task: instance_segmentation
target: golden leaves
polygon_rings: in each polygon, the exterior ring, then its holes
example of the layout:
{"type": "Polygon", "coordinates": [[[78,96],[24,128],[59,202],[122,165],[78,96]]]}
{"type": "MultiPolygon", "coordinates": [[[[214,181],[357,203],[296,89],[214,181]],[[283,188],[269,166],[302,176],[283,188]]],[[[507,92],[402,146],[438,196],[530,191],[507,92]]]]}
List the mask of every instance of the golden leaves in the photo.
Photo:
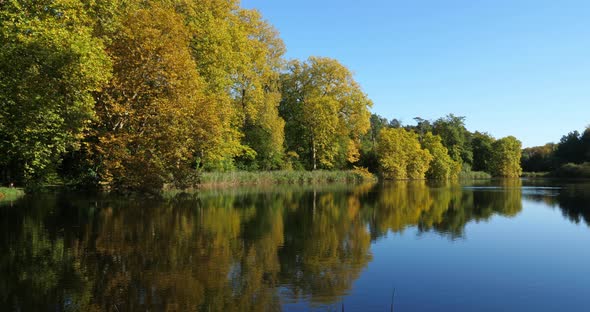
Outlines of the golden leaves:
{"type": "Polygon", "coordinates": [[[377,151],[382,171],[385,178],[396,179],[424,179],[427,170],[432,159],[432,155],[421,147],[416,134],[400,128],[383,128],[380,132],[378,138],[378,146],[377,151]]]}

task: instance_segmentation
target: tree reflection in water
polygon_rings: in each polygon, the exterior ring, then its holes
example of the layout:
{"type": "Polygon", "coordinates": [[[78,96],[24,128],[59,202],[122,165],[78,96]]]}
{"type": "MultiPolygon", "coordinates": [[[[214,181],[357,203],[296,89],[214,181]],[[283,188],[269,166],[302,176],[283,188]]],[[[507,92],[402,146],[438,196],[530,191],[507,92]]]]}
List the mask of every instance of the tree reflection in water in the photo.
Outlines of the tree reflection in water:
{"type": "MultiPolygon", "coordinates": [[[[22,311],[39,310],[131,311],[135,310],[200,311],[235,311],[280,310],[283,303],[304,298],[314,304],[329,304],[341,301],[371,259],[371,242],[391,232],[402,232],[411,227],[423,232],[430,231],[452,238],[462,237],[466,223],[484,221],[497,214],[508,217],[516,216],[522,209],[521,181],[513,179],[495,188],[464,188],[457,184],[428,186],[425,182],[405,182],[321,189],[275,189],[252,192],[236,190],[229,192],[213,192],[162,200],[149,200],[106,198],[83,199],[65,195],[24,198],[13,206],[0,209],[0,271],[0,306],[22,311]]],[[[582,209],[589,200],[583,190],[574,190],[552,198],[572,220],[589,219],[587,211],[582,209]]]]}

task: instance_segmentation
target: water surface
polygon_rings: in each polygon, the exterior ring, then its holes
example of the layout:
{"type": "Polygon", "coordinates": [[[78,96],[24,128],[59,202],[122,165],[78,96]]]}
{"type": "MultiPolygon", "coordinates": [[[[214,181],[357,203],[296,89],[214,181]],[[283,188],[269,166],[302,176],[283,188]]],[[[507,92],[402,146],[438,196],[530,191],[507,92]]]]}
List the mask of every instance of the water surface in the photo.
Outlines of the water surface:
{"type": "Polygon", "coordinates": [[[360,186],[298,187],[212,191],[162,200],[74,194],[47,194],[0,204],[0,311],[342,311],[390,311],[394,291],[394,311],[590,311],[590,184],[543,181],[533,182],[510,180],[470,184],[430,185],[423,182],[390,183],[360,186]]]}

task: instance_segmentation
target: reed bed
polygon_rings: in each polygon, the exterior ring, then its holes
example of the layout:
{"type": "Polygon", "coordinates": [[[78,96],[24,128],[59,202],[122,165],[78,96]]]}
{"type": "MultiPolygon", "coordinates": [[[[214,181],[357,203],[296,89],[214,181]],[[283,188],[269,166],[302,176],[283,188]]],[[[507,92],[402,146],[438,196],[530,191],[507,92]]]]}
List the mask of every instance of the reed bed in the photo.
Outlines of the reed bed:
{"type": "Polygon", "coordinates": [[[265,185],[280,184],[284,185],[292,184],[307,185],[337,183],[359,183],[375,181],[376,177],[367,171],[359,169],[354,170],[340,171],[328,171],[324,170],[308,171],[272,171],[250,172],[246,171],[226,172],[207,172],[202,174],[200,178],[200,186],[204,187],[211,186],[238,185],[265,185]]]}
{"type": "Polygon", "coordinates": [[[489,173],[481,171],[463,171],[465,172],[460,172],[459,177],[460,180],[478,180],[491,179],[492,177],[489,173]]]}

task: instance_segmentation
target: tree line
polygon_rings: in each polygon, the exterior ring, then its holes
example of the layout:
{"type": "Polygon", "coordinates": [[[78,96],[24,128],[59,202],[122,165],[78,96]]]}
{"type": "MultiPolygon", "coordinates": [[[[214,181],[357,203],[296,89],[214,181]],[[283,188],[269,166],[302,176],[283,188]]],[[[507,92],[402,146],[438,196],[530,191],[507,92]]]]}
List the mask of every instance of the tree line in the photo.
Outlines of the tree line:
{"type": "Polygon", "coordinates": [[[120,189],[160,188],[166,182],[182,187],[196,182],[199,171],[266,170],[291,168],[326,169],[347,167],[359,157],[359,137],[368,130],[370,101],[354,80],[350,71],[336,60],[318,57],[287,62],[284,58],[285,47],[276,30],[255,10],[243,9],[237,0],[175,1],[101,0],[89,2],[78,0],[42,0],[38,1],[8,1],[0,4],[0,157],[1,181],[27,185],[42,184],[55,176],[79,185],[104,183],[120,189]]]}
{"type": "Polygon", "coordinates": [[[537,146],[523,149],[522,162],[522,167],[524,171],[531,172],[551,172],[555,175],[561,176],[578,177],[590,177],[590,125],[581,133],[575,130],[562,137],[558,143],[548,143],[542,146],[537,146]]]}
{"type": "MultiPolygon", "coordinates": [[[[182,188],[198,183],[200,171],[301,169],[344,169],[365,163],[380,141],[385,147],[387,131],[378,139],[379,131],[369,111],[372,103],[348,69],[336,60],[322,57],[287,61],[284,57],[285,47],[275,28],[263,19],[258,11],[241,8],[238,0],[98,0],[90,2],[78,0],[16,0],[0,2],[0,182],[31,186],[60,181],[79,186],[104,185],[123,190],[153,190],[169,184],[182,188]]],[[[421,119],[413,130],[426,152],[417,155],[434,168],[429,171],[424,163],[409,175],[419,177],[424,170],[431,177],[454,177],[459,162],[463,169],[491,170],[469,144],[476,137],[465,130],[462,117],[451,117],[432,123],[421,119]]],[[[494,141],[482,133],[484,145],[494,141]]],[[[511,176],[514,172],[506,173],[494,167],[496,173],[511,176]]],[[[384,169],[390,164],[373,168],[384,169]]]]}
{"type": "Polygon", "coordinates": [[[384,177],[396,179],[456,179],[462,172],[467,174],[473,171],[482,171],[498,177],[518,177],[523,172],[520,165],[521,153],[521,142],[513,136],[497,139],[487,133],[479,132],[470,132],[465,126],[465,117],[450,114],[432,121],[421,118],[415,118],[416,125],[403,126],[398,119],[389,120],[379,115],[373,114],[370,119],[371,129],[364,137],[360,164],[374,171],[379,169],[384,177]]]}

